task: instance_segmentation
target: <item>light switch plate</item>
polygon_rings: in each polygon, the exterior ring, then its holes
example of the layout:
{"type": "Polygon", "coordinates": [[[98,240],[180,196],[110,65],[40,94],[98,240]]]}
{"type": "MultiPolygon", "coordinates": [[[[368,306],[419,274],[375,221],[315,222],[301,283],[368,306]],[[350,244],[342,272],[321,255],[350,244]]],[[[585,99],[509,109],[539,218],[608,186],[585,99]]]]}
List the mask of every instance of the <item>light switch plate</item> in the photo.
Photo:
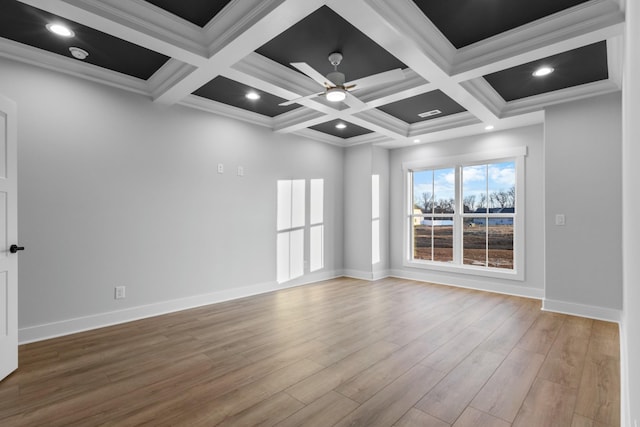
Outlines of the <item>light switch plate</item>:
{"type": "Polygon", "coordinates": [[[555,219],[555,225],[560,226],[564,226],[566,222],[565,221],[565,215],[563,214],[556,214],[555,219]]]}

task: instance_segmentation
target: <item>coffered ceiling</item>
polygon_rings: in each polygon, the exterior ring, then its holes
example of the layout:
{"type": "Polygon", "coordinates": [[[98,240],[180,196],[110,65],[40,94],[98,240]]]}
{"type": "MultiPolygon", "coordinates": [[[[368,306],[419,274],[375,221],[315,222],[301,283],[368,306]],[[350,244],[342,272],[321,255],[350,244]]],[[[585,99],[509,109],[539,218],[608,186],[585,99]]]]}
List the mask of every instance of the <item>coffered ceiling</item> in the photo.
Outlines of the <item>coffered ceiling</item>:
{"type": "Polygon", "coordinates": [[[532,2],[508,0],[214,0],[0,0],[0,55],[147,96],[151,102],[195,108],[257,124],[281,133],[295,133],[328,143],[344,146],[366,143],[394,147],[480,133],[490,124],[496,130],[543,122],[546,106],[620,90],[622,34],[625,19],[618,0],[539,0],[532,2]],[[399,68],[404,78],[373,86],[357,81],[345,103],[325,100],[320,80],[334,69],[327,57],[334,51],[344,55],[338,68],[348,82],[399,68]],[[65,39],[46,30],[46,24],[65,23],[76,35],[65,39]],[[290,63],[305,63],[319,74],[316,82],[290,63]],[[89,52],[84,61],[71,56],[70,46],[89,52]],[[542,65],[554,70],[545,77],[532,76],[542,65]],[[286,106],[278,104],[316,94],[286,106]],[[248,92],[258,99],[247,99],[248,92]]]}

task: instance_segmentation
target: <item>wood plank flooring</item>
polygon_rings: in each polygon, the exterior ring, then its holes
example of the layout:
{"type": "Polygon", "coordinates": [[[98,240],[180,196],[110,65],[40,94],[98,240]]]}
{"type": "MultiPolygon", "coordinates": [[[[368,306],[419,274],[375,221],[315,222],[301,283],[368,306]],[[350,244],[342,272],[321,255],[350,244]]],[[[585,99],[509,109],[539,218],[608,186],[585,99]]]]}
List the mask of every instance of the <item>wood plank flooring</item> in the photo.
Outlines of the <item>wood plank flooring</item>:
{"type": "Polygon", "coordinates": [[[19,370],[0,383],[0,425],[5,426],[224,426],[417,426],[428,427],[501,426],[616,427],[620,425],[620,381],[618,328],[615,324],[540,311],[540,301],[390,278],[372,282],[343,278],[190,310],[21,346],[19,370]]]}

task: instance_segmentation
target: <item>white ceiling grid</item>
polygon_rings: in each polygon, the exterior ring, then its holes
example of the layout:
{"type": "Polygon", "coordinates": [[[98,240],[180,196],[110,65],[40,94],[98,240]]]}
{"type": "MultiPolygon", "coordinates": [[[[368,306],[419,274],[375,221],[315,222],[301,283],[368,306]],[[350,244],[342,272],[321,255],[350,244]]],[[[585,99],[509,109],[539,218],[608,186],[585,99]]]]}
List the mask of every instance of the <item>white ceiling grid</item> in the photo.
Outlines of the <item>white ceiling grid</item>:
{"type": "Polygon", "coordinates": [[[170,60],[147,81],[124,75],[7,40],[0,40],[0,55],[45,67],[148,96],[155,102],[171,105],[180,104],[254,123],[284,133],[296,133],[328,143],[347,146],[364,143],[374,143],[388,147],[404,146],[416,139],[427,142],[480,133],[491,123],[497,130],[543,122],[544,106],[621,90],[621,39],[624,27],[624,16],[618,0],[594,0],[460,49],[455,48],[411,0],[233,0],[203,29],[142,0],[19,0],[25,3],[169,56],[170,60]],[[272,118],[192,95],[194,91],[219,75],[287,99],[292,99],[318,92],[317,84],[298,72],[257,54],[255,50],[323,5],[327,6],[408,66],[404,80],[389,86],[357,91],[356,96],[363,101],[357,108],[338,107],[318,99],[299,101],[304,107],[272,118]],[[482,76],[603,40],[608,40],[609,79],[506,103],[482,76]],[[376,107],[437,89],[441,90],[468,111],[410,125],[375,108],[376,107]],[[344,139],[307,129],[311,126],[339,118],[374,131],[370,134],[344,139]]]}

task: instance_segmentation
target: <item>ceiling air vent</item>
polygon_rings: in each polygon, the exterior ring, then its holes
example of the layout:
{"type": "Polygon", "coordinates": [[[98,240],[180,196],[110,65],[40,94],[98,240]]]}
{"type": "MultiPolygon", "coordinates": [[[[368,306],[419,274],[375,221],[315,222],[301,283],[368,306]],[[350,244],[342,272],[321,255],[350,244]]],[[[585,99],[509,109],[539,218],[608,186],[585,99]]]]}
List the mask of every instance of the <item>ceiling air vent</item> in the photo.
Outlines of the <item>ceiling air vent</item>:
{"type": "Polygon", "coordinates": [[[440,110],[436,109],[430,111],[418,114],[419,117],[424,118],[429,117],[443,113],[440,110]]]}

